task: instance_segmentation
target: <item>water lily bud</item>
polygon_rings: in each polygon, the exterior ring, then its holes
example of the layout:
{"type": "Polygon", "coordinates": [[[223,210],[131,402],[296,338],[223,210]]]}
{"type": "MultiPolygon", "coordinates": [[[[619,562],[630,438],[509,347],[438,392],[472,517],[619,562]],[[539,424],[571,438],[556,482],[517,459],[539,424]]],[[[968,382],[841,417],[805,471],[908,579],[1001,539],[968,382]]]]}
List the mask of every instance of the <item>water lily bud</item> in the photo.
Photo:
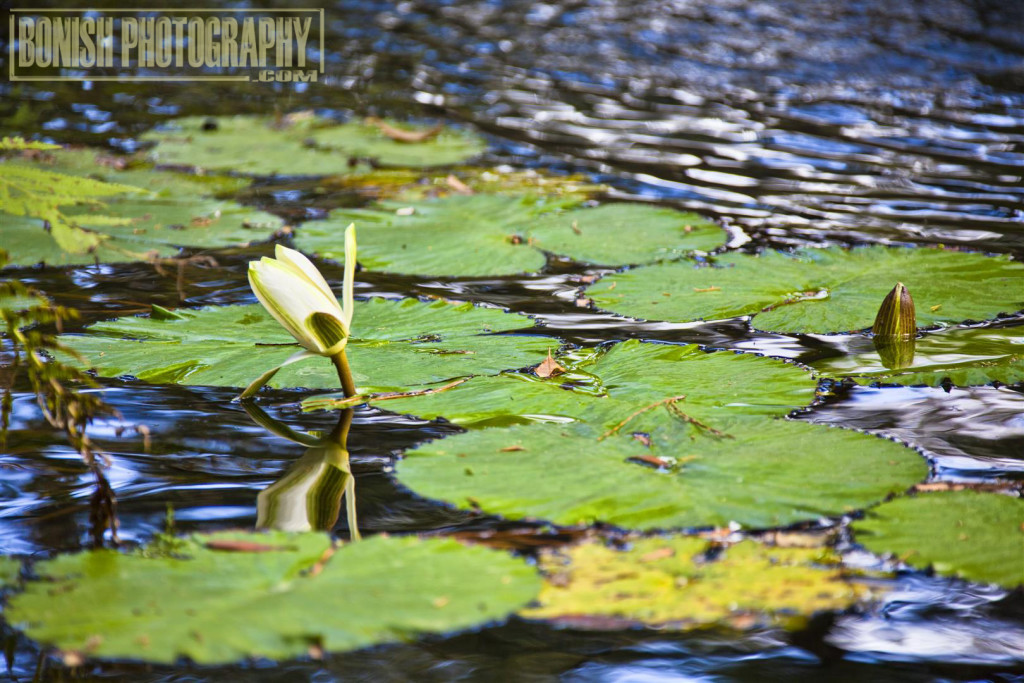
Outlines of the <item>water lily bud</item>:
{"type": "Polygon", "coordinates": [[[276,258],[265,258],[250,263],[248,272],[250,284],[257,298],[273,317],[306,349],[318,355],[332,356],[340,352],[346,345],[349,332],[348,324],[349,320],[324,278],[312,263],[300,252],[278,245],[275,251],[276,258]]]}
{"type": "Polygon", "coordinates": [[[916,317],[913,299],[904,284],[899,281],[883,301],[875,319],[872,329],[874,335],[883,339],[912,339],[916,333],[916,317]]]}
{"type": "Polygon", "coordinates": [[[241,400],[250,398],[272,379],[281,368],[315,355],[331,357],[336,365],[346,396],[354,396],[356,391],[344,352],[350,333],[354,303],[354,280],[356,264],[356,241],[354,225],[349,225],[345,234],[345,262],[343,286],[343,303],[340,305],[323,276],[307,258],[297,251],[278,245],[275,251],[276,258],[265,258],[249,263],[249,279],[251,287],[260,302],[271,315],[306,349],[293,355],[276,367],[264,373],[250,384],[236,399],[241,400]]]}

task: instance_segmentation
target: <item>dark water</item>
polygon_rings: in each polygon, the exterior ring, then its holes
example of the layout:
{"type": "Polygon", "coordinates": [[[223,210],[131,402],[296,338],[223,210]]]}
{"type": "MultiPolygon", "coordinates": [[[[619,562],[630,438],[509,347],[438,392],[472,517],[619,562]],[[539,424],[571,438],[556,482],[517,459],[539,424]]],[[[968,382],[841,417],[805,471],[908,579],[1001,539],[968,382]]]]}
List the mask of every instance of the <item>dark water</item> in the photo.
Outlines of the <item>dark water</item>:
{"type": "MultiPolygon", "coordinates": [[[[329,8],[328,79],[302,88],[265,85],[40,84],[0,86],[0,131],[134,151],[139,132],[179,115],[319,109],[325,114],[442,118],[486,132],[492,145],[481,164],[582,172],[610,185],[612,197],[665,203],[709,214],[731,230],[733,247],[748,249],[841,243],[944,244],[1024,256],[1024,3],[977,0],[866,1],[642,0],[637,2],[339,3],[329,8]]],[[[1024,596],[913,572],[882,583],[889,592],[878,604],[816,620],[803,632],[585,633],[517,621],[476,632],[330,657],[325,661],[215,669],[103,666],[84,675],[126,680],[524,680],[615,681],[800,679],[837,681],[1024,680],[1024,596]]],[[[117,421],[96,423],[91,433],[112,457],[109,477],[119,497],[122,540],[143,542],[162,529],[170,505],[180,531],[254,525],[256,493],[279,477],[304,449],[268,435],[230,401],[235,391],[108,381],[100,390],[128,421],[150,427],[151,447],[132,434],[117,437],[117,421]]],[[[915,445],[931,460],[934,481],[1024,481],[1024,386],[967,388],[845,388],[797,418],[884,433],[915,445]]],[[[579,346],[635,338],[737,349],[808,361],[839,348],[842,340],[752,333],[743,319],[693,325],[641,324],[575,306],[585,268],[553,261],[542,274],[520,278],[443,280],[361,273],[356,295],[438,295],[497,305],[535,315],[542,330],[579,346]]],[[[91,478],[74,452],[46,427],[25,387],[19,387],[9,445],[0,458],[0,552],[39,556],[86,546],[91,478]]],[[[533,531],[520,525],[452,510],[415,497],[390,478],[389,469],[402,449],[455,429],[361,408],[349,439],[357,482],[359,523],[363,533],[533,531]]],[[[18,275],[84,312],[83,323],[148,310],[149,304],[194,306],[254,301],[244,277],[246,261],[269,251],[266,245],[216,254],[219,266],[187,270],[183,303],[172,279],[142,264],[22,272],[18,275]]],[[[310,182],[281,179],[263,183],[245,199],[296,221],[363,199],[347,193],[315,195],[310,182]]],[[[301,393],[279,392],[267,408],[294,427],[330,427],[333,415],[300,413],[301,393]]],[[[878,559],[843,540],[846,561],[853,567],[883,568],[878,559]]],[[[21,642],[13,671],[31,678],[39,651],[21,642]]]]}

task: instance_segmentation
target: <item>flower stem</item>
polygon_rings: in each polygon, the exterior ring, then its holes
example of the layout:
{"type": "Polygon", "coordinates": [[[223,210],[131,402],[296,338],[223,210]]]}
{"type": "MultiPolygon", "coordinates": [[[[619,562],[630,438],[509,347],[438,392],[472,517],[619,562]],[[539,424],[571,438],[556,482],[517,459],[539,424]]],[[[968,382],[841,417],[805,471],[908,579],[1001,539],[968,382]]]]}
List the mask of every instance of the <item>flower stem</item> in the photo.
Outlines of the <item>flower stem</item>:
{"type": "Polygon", "coordinates": [[[328,436],[328,440],[338,444],[343,450],[347,452],[347,440],[349,432],[354,416],[355,408],[347,408],[342,411],[338,422],[328,436]]]}
{"type": "Polygon", "coordinates": [[[343,392],[346,398],[350,398],[356,396],[356,388],[352,377],[351,372],[345,351],[343,350],[331,357],[332,361],[337,369],[338,376],[341,382],[343,392]]]}
{"type": "Polygon", "coordinates": [[[344,456],[344,463],[341,467],[347,474],[343,495],[346,502],[346,513],[350,537],[352,541],[361,540],[361,535],[358,528],[355,492],[355,480],[351,470],[347,441],[349,432],[355,412],[354,408],[349,407],[343,411],[337,423],[328,438],[339,445],[344,456]]]}

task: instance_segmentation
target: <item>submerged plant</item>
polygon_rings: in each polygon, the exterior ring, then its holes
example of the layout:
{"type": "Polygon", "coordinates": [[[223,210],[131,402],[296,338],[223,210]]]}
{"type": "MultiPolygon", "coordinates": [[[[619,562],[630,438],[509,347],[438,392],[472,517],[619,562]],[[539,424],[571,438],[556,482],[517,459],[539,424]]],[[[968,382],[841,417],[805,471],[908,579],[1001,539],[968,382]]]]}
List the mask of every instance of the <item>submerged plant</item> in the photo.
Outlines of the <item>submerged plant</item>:
{"type": "Polygon", "coordinates": [[[353,290],[356,261],[356,238],[354,225],[349,225],[345,232],[345,259],[342,304],[338,302],[325,279],[309,259],[299,252],[280,245],[276,247],[275,258],[264,257],[259,261],[250,262],[248,275],[251,288],[262,305],[305,349],[293,355],[280,365],[257,378],[238,398],[243,399],[251,397],[283,367],[312,356],[330,357],[336,368],[346,397],[356,396],[356,392],[345,352],[350,333],[354,301],[353,290]]]}
{"type": "MultiPolygon", "coordinates": [[[[16,280],[0,281],[0,338],[3,342],[4,383],[0,389],[0,448],[5,448],[13,405],[13,389],[16,378],[22,374],[28,381],[43,417],[52,427],[63,432],[68,442],[78,453],[95,478],[96,488],[91,500],[90,518],[94,543],[101,545],[106,531],[110,530],[112,541],[117,542],[116,496],[102,468],[110,463],[86,433],[87,427],[96,418],[105,415],[119,416],[116,410],[104,402],[100,394],[94,391],[99,385],[83,371],[56,358],[55,353],[82,361],[79,354],[62,343],[47,327],[61,329],[63,322],[78,318],[77,310],[50,304],[41,292],[16,280]]],[[[7,263],[8,254],[0,248],[0,269],[7,263]]],[[[146,433],[143,427],[134,427],[141,433],[146,433]]]]}

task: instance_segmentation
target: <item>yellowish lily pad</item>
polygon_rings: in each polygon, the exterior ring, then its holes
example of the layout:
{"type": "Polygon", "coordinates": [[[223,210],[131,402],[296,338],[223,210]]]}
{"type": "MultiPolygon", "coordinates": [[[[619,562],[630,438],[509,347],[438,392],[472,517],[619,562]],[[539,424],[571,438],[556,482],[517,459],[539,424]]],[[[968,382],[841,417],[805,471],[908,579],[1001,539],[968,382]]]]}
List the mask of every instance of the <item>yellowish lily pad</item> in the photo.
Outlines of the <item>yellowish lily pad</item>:
{"type": "Polygon", "coordinates": [[[520,613],[526,617],[568,622],[576,625],[601,624],[603,619],[611,619],[610,625],[621,626],[622,621],[683,630],[717,623],[742,628],[773,622],[797,628],[805,618],[819,611],[844,609],[867,593],[862,586],[848,581],[838,565],[838,558],[825,548],[791,548],[771,547],[749,540],[712,553],[707,541],[692,537],[654,537],[633,540],[627,550],[614,549],[596,540],[565,550],[544,553],[540,566],[546,577],[537,605],[520,613]]]}

